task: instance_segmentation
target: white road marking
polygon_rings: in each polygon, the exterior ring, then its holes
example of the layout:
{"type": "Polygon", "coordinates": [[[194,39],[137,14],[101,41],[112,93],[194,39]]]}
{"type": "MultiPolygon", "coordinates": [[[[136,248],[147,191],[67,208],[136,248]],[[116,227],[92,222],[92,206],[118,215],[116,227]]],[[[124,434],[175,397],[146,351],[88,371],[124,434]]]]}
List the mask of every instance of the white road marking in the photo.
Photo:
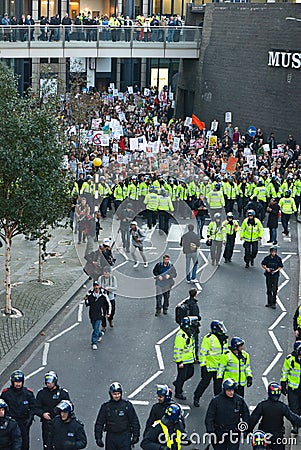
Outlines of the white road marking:
{"type": "Polygon", "coordinates": [[[165,368],[163,359],[160,347],[160,345],[156,344],[155,346],[156,354],[160,370],[164,370],[165,368]]]}
{"type": "Polygon", "coordinates": [[[282,311],[281,315],[278,317],[269,329],[270,330],[272,331],[278,324],[283,318],[284,317],[285,317],[287,313],[286,311],[282,311]]]}
{"type": "Polygon", "coordinates": [[[77,320],[78,322],[82,322],[83,311],[83,307],[84,305],[82,301],[78,306],[78,313],[77,320]]]}
{"type": "Polygon", "coordinates": [[[264,380],[269,373],[272,369],[277,363],[278,361],[282,356],[283,352],[282,353],[278,353],[274,359],[267,368],[263,374],[262,378],[266,388],[267,388],[268,384],[267,380],[264,380]]]}
{"type": "Polygon", "coordinates": [[[276,348],[279,353],[283,353],[283,350],[278,341],[278,340],[275,335],[273,331],[272,330],[268,330],[268,332],[276,348]]]}
{"type": "Polygon", "coordinates": [[[129,395],[128,394],[128,399],[130,399],[134,397],[140,392],[150,383],[156,378],[164,371],[160,370],[159,370],[149,378],[136,389],[129,395]]]}
{"type": "Polygon", "coordinates": [[[169,333],[158,341],[157,344],[158,345],[160,345],[168,339],[179,330],[179,327],[176,328],[169,333]]]}
{"type": "Polygon", "coordinates": [[[52,342],[59,338],[60,337],[74,328],[79,325],[79,322],[76,322],[76,323],[69,327],[64,330],[55,336],[48,340],[50,341],[47,342],[52,342]]]}
{"type": "Polygon", "coordinates": [[[45,369],[45,367],[43,366],[38,369],[32,372],[26,376],[25,375],[25,380],[27,380],[31,378],[33,376],[45,369]]]}
{"type": "Polygon", "coordinates": [[[129,261],[127,260],[121,263],[115,267],[112,268],[112,271],[116,270],[118,268],[124,265],[129,261]]]}
{"type": "Polygon", "coordinates": [[[149,405],[149,401],[137,400],[131,400],[131,403],[135,405],[142,405],[146,406],[149,405]]]}
{"type": "Polygon", "coordinates": [[[50,344],[51,343],[47,342],[44,345],[44,347],[42,357],[42,365],[45,366],[47,365],[48,354],[49,350],[50,344]]]}

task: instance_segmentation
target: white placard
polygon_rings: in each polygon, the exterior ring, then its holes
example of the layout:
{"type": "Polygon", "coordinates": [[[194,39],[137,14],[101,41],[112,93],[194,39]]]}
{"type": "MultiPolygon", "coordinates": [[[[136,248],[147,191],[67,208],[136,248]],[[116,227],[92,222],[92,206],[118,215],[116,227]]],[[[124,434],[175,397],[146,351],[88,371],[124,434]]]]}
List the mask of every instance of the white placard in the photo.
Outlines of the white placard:
{"type": "Polygon", "coordinates": [[[128,88],[127,89],[129,94],[133,94],[133,87],[132,86],[128,86],[128,88]]]}
{"type": "Polygon", "coordinates": [[[184,126],[188,126],[187,127],[191,125],[192,123],[192,118],[187,116],[184,123],[184,126]]]}
{"type": "Polygon", "coordinates": [[[118,89],[113,89],[113,97],[118,97],[118,89]]]}
{"type": "Polygon", "coordinates": [[[138,145],[138,138],[130,138],[130,150],[133,151],[138,150],[139,146],[138,145]]]}
{"type": "Polygon", "coordinates": [[[114,90],[115,88],[115,84],[114,83],[110,83],[109,88],[110,86],[110,89],[114,90]]]}
{"type": "Polygon", "coordinates": [[[232,112],[225,112],[225,123],[231,123],[232,121],[232,112]]]}
{"type": "Polygon", "coordinates": [[[175,151],[179,150],[180,142],[180,138],[178,137],[174,137],[173,150],[174,151],[175,151]]]}
{"type": "Polygon", "coordinates": [[[248,155],[247,158],[247,163],[250,168],[256,168],[256,155],[248,155]]]}
{"type": "Polygon", "coordinates": [[[118,92],[118,98],[119,100],[123,100],[123,93],[122,92],[118,92]]]}
{"type": "Polygon", "coordinates": [[[144,96],[147,97],[150,95],[150,90],[147,88],[145,88],[144,91],[144,96]]]}
{"type": "Polygon", "coordinates": [[[216,132],[218,128],[218,122],[217,120],[213,120],[211,123],[211,130],[216,132]]]}
{"type": "Polygon", "coordinates": [[[173,92],[170,92],[169,95],[169,100],[173,101],[174,100],[174,96],[173,92]]]}
{"type": "Polygon", "coordinates": [[[109,145],[109,136],[107,135],[103,135],[101,138],[101,146],[108,147],[109,145]]]}
{"type": "Polygon", "coordinates": [[[247,156],[251,154],[251,149],[247,147],[243,149],[245,150],[244,151],[243,155],[247,157],[247,156]]]}
{"type": "Polygon", "coordinates": [[[263,147],[264,151],[268,151],[269,152],[270,151],[270,147],[269,144],[264,144],[263,147]]]}

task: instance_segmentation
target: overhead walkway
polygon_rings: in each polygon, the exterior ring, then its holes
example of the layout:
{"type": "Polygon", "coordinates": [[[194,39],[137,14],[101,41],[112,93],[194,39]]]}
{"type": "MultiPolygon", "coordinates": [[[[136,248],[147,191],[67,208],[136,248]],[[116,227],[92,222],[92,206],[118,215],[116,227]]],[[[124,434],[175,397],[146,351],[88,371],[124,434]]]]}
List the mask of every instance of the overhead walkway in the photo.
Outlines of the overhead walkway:
{"type": "Polygon", "coordinates": [[[199,58],[201,39],[201,28],[188,26],[180,27],[152,27],[147,31],[143,28],[132,27],[117,29],[106,29],[101,26],[53,26],[44,26],[36,25],[31,27],[27,26],[0,26],[0,58],[57,58],[84,57],[101,58],[105,57],[122,58],[199,58]]]}

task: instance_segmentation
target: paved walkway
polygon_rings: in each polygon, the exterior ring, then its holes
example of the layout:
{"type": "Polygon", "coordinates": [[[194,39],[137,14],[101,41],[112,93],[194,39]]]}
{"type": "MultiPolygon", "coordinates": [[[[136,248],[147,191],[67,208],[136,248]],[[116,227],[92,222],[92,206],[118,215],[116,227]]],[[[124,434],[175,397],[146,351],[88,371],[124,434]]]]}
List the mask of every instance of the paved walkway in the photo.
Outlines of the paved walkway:
{"type": "MultiPolygon", "coordinates": [[[[12,306],[22,312],[22,318],[13,318],[0,314],[0,376],[6,369],[20,354],[36,336],[40,334],[46,325],[85,284],[87,277],[82,268],[83,257],[85,250],[85,244],[77,245],[76,237],[69,228],[57,228],[51,232],[52,237],[47,246],[47,251],[50,256],[46,259],[43,269],[43,278],[46,282],[38,282],[38,241],[25,240],[24,236],[18,236],[13,239],[11,280],[13,285],[12,290],[12,306]]],[[[0,308],[3,309],[5,302],[5,291],[4,287],[5,275],[5,249],[3,246],[0,250],[0,308]]],[[[104,221],[101,237],[106,237],[106,229],[109,230],[111,226],[111,219],[104,221]]]]}

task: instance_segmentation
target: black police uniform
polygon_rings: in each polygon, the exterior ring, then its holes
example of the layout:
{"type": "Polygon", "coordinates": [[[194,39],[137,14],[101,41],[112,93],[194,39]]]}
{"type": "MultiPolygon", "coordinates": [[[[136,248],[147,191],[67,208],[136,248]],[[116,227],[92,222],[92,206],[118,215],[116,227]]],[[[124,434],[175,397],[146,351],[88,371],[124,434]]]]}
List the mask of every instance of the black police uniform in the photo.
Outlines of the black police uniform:
{"type": "MultiPolygon", "coordinates": [[[[224,392],[222,392],[212,399],[207,410],[205,419],[206,431],[209,433],[215,433],[217,438],[217,442],[213,444],[214,450],[224,450],[229,449],[234,450],[239,448],[239,438],[237,444],[233,440],[231,444],[231,432],[237,433],[237,426],[241,419],[247,424],[250,416],[248,407],[245,401],[242,397],[235,393],[232,398],[228,397],[224,392]]],[[[237,438],[239,435],[233,436],[237,438]]]]}
{"type": "Polygon", "coordinates": [[[293,413],[289,407],[284,403],[280,401],[275,401],[268,399],[259,403],[254,410],[251,415],[249,423],[249,431],[251,432],[260,420],[259,429],[266,433],[272,434],[271,441],[272,445],[267,447],[276,450],[285,450],[285,444],[277,442],[277,438],[283,438],[285,434],[284,421],[284,417],[297,427],[301,427],[301,418],[297,414],[293,413]]]}
{"type": "Polygon", "coordinates": [[[42,426],[42,436],[44,447],[47,450],[47,444],[49,440],[49,434],[51,425],[51,421],[47,420],[42,417],[44,412],[48,412],[52,419],[59,413],[59,409],[55,407],[63,400],[70,400],[69,394],[67,390],[63,388],[58,385],[56,385],[54,389],[50,390],[46,387],[45,387],[38,391],[36,398],[36,414],[41,418],[42,426]]]}
{"type": "Polygon", "coordinates": [[[165,412],[166,408],[170,405],[171,401],[167,402],[159,403],[157,403],[152,406],[149,416],[146,422],[145,428],[143,436],[145,436],[147,431],[150,429],[156,420],[161,420],[165,412]]]}
{"type": "Polygon", "coordinates": [[[59,414],[51,421],[50,428],[48,447],[50,449],[54,448],[56,450],[82,449],[86,448],[87,444],[87,439],[83,423],[80,422],[75,416],[71,416],[69,421],[63,421],[59,414]]]}
{"type": "MultiPolygon", "coordinates": [[[[141,443],[141,448],[144,450],[160,450],[167,449],[167,445],[162,440],[162,432],[163,434],[162,428],[160,424],[156,424],[149,429],[146,433],[144,438],[141,443]]],[[[181,422],[174,423],[170,421],[165,421],[163,417],[163,423],[167,426],[169,435],[173,437],[174,443],[171,445],[170,450],[178,450],[177,444],[175,441],[174,437],[176,434],[176,430],[178,429],[182,432],[181,422]]]]}
{"type": "Polygon", "coordinates": [[[197,298],[195,297],[191,297],[191,296],[185,301],[185,305],[187,305],[188,313],[189,316],[197,317],[198,321],[196,323],[192,323],[191,326],[191,331],[193,335],[195,342],[195,351],[196,359],[198,359],[199,351],[199,343],[200,323],[201,319],[199,307],[197,298]]]}
{"type": "Polygon", "coordinates": [[[106,431],[106,450],[115,450],[119,449],[126,450],[131,450],[131,438],[137,442],[138,442],[140,434],[140,424],[137,415],[133,406],[129,401],[121,399],[118,402],[112,399],[109,401],[104,403],[101,407],[96,420],[94,432],[96,443],[103,439],[102,438],[103,431],[106,431]]]}
{"type": "Polygon", "coordinates": [[[7,415],[0,418],[0,450],[21,450],[22,446],[22,439],[20,429],[16,421],[7,415]]]}
{"type": "Polygon", "coordinates": [[[1,398],[7,403],[9,410],[9,414],[18,424],[21,432],[22,438],[22,450],[29,450],[29,435],[30,427],[33,421],[35,410],[35,397],[32,390],[28,388],[23,386],[21,389],[17,389],[12,386],[4,389],[1,394],[1,398]]]}
{"type": "Polygon", "coordinates": [[[276,299],[278,288],[279,275],[280,275],[279,271],[275,273],[273,273],[276,269],[284,267],[283,266],[282,260],[277,254],[273,257],[270,256],[272,255],[268,255],[262,260],[261,265],[269,268],[272,272],[265,271],[264,275],[265,275],[266,279],[267,295],[268,306],[272,306],[276,305],[276,299]]]}

